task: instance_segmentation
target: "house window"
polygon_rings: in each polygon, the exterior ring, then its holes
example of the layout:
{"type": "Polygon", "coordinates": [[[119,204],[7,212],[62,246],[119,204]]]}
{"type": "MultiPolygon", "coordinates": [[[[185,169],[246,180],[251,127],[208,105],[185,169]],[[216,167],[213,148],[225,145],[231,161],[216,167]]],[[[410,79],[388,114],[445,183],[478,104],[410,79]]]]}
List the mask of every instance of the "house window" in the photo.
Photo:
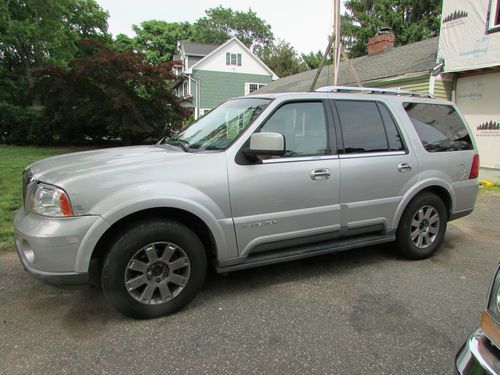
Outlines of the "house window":
{"type": "Polygon", "coordinates": [[[242,55],[239,53],[233,53],[227,52],[226,55],[226,65],[241,66],[242,64],[242,55]]]}
{"type": "Polygon", "coordinates": [[[487,21],[488,23],[487,27],[487,31],[488,33],[500,31],[500,0],[490,0],[490,5],[489,5],[487,21]]]}
{"type": "Polygon", "coordinates": [[[248,95],[261,88],[265,86],[266,86],[266,84],[260,83],[245,83],[245,95],[248,95]]]}

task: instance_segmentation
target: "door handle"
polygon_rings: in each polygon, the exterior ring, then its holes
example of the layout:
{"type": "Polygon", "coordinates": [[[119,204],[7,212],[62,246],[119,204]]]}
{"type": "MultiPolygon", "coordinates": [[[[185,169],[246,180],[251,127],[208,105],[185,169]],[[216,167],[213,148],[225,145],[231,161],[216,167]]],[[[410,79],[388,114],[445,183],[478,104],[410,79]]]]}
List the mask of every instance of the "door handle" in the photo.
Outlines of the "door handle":
{"type": "Polygon", "coordinates": [[[398,171],[402,173],[410,172],[412,169],[411,163],[403,162],[398,165],[398,171]]]}
{"type": "Polygon", "coordinates": [[[311,179],[316,180],[324,180],[330,178],[330,173],[329,169],[325,169],[327,168],[323,169],[319,169],[311,171],[310,175],[311,179]]]}

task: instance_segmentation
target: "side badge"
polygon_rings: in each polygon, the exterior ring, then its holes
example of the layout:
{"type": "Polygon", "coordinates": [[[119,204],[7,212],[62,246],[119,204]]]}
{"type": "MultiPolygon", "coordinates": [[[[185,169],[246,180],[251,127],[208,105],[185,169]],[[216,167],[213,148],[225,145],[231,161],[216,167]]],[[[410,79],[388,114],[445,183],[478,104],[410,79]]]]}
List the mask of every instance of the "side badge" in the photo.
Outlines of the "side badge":
{"type": "Polygon", "coordinates": [[[259,228],[266,226],[277,224],[277,220],[267,220],[265,221],[259,222],[243,225],[242,228],[243,230],[259,228]]]}

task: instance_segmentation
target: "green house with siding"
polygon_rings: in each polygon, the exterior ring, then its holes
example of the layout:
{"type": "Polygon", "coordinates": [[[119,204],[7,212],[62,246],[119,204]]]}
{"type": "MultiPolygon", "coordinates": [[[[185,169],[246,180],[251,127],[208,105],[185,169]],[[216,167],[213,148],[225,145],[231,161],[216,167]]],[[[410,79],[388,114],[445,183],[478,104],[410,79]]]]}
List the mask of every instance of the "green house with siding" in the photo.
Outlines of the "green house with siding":
{"type": "Polygon", "coordinates": [[[190,99],[195,119],[201,116],[225,100],[239,96],[248,95],[279,78],[275,73],[254,54],[237,38],[233,37],[222,45],[211,45],[182,41],[178,42],[179,55],[173,58],[176,62],[175,69],[178,76],[185,76],[184,80],[179,81],[175,89],[179,97],[190,99]]]}
{"type": "MultiPolygon", "coordinates": [[[[394,48],[395,38],[392,33],[382,33],[369,39],[368,54],[364,56],[352,59],[350,61],[363,86],[400,89],[432,94],[436,97],[451,100],[453,88],[453,81],[441,75],[435,77],[431,74],[433,69],[437,65],[438,43],[438,38],[433,38],[394,48]]],[[[261,89],[259,93],[303,91],[309,91],[317,70],[315,69],[309,71],[282,78],[261,89]]],[[[339,67],[338,85],[356,86],[357,82],[348,64],[342,61],[339,67]]],[[[332,85],[333,79],[333,69],[332,65],[326,65],[321,72],[316,87],[332,85]]]]}

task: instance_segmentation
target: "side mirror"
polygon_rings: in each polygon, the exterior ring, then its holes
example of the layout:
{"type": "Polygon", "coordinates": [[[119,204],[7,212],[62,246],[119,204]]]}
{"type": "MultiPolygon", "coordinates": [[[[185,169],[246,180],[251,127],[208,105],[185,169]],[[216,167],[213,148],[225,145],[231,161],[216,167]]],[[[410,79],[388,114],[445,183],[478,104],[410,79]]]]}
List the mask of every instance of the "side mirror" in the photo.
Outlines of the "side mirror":
{"type": "Polygon", "coordinates": [[[250,141],[250,147],[244,152],[248,156],[281,156],[285,154],[285,139],[283,135],[279,133],[265,132],[261,132],[252,134],[250,141]]]}

